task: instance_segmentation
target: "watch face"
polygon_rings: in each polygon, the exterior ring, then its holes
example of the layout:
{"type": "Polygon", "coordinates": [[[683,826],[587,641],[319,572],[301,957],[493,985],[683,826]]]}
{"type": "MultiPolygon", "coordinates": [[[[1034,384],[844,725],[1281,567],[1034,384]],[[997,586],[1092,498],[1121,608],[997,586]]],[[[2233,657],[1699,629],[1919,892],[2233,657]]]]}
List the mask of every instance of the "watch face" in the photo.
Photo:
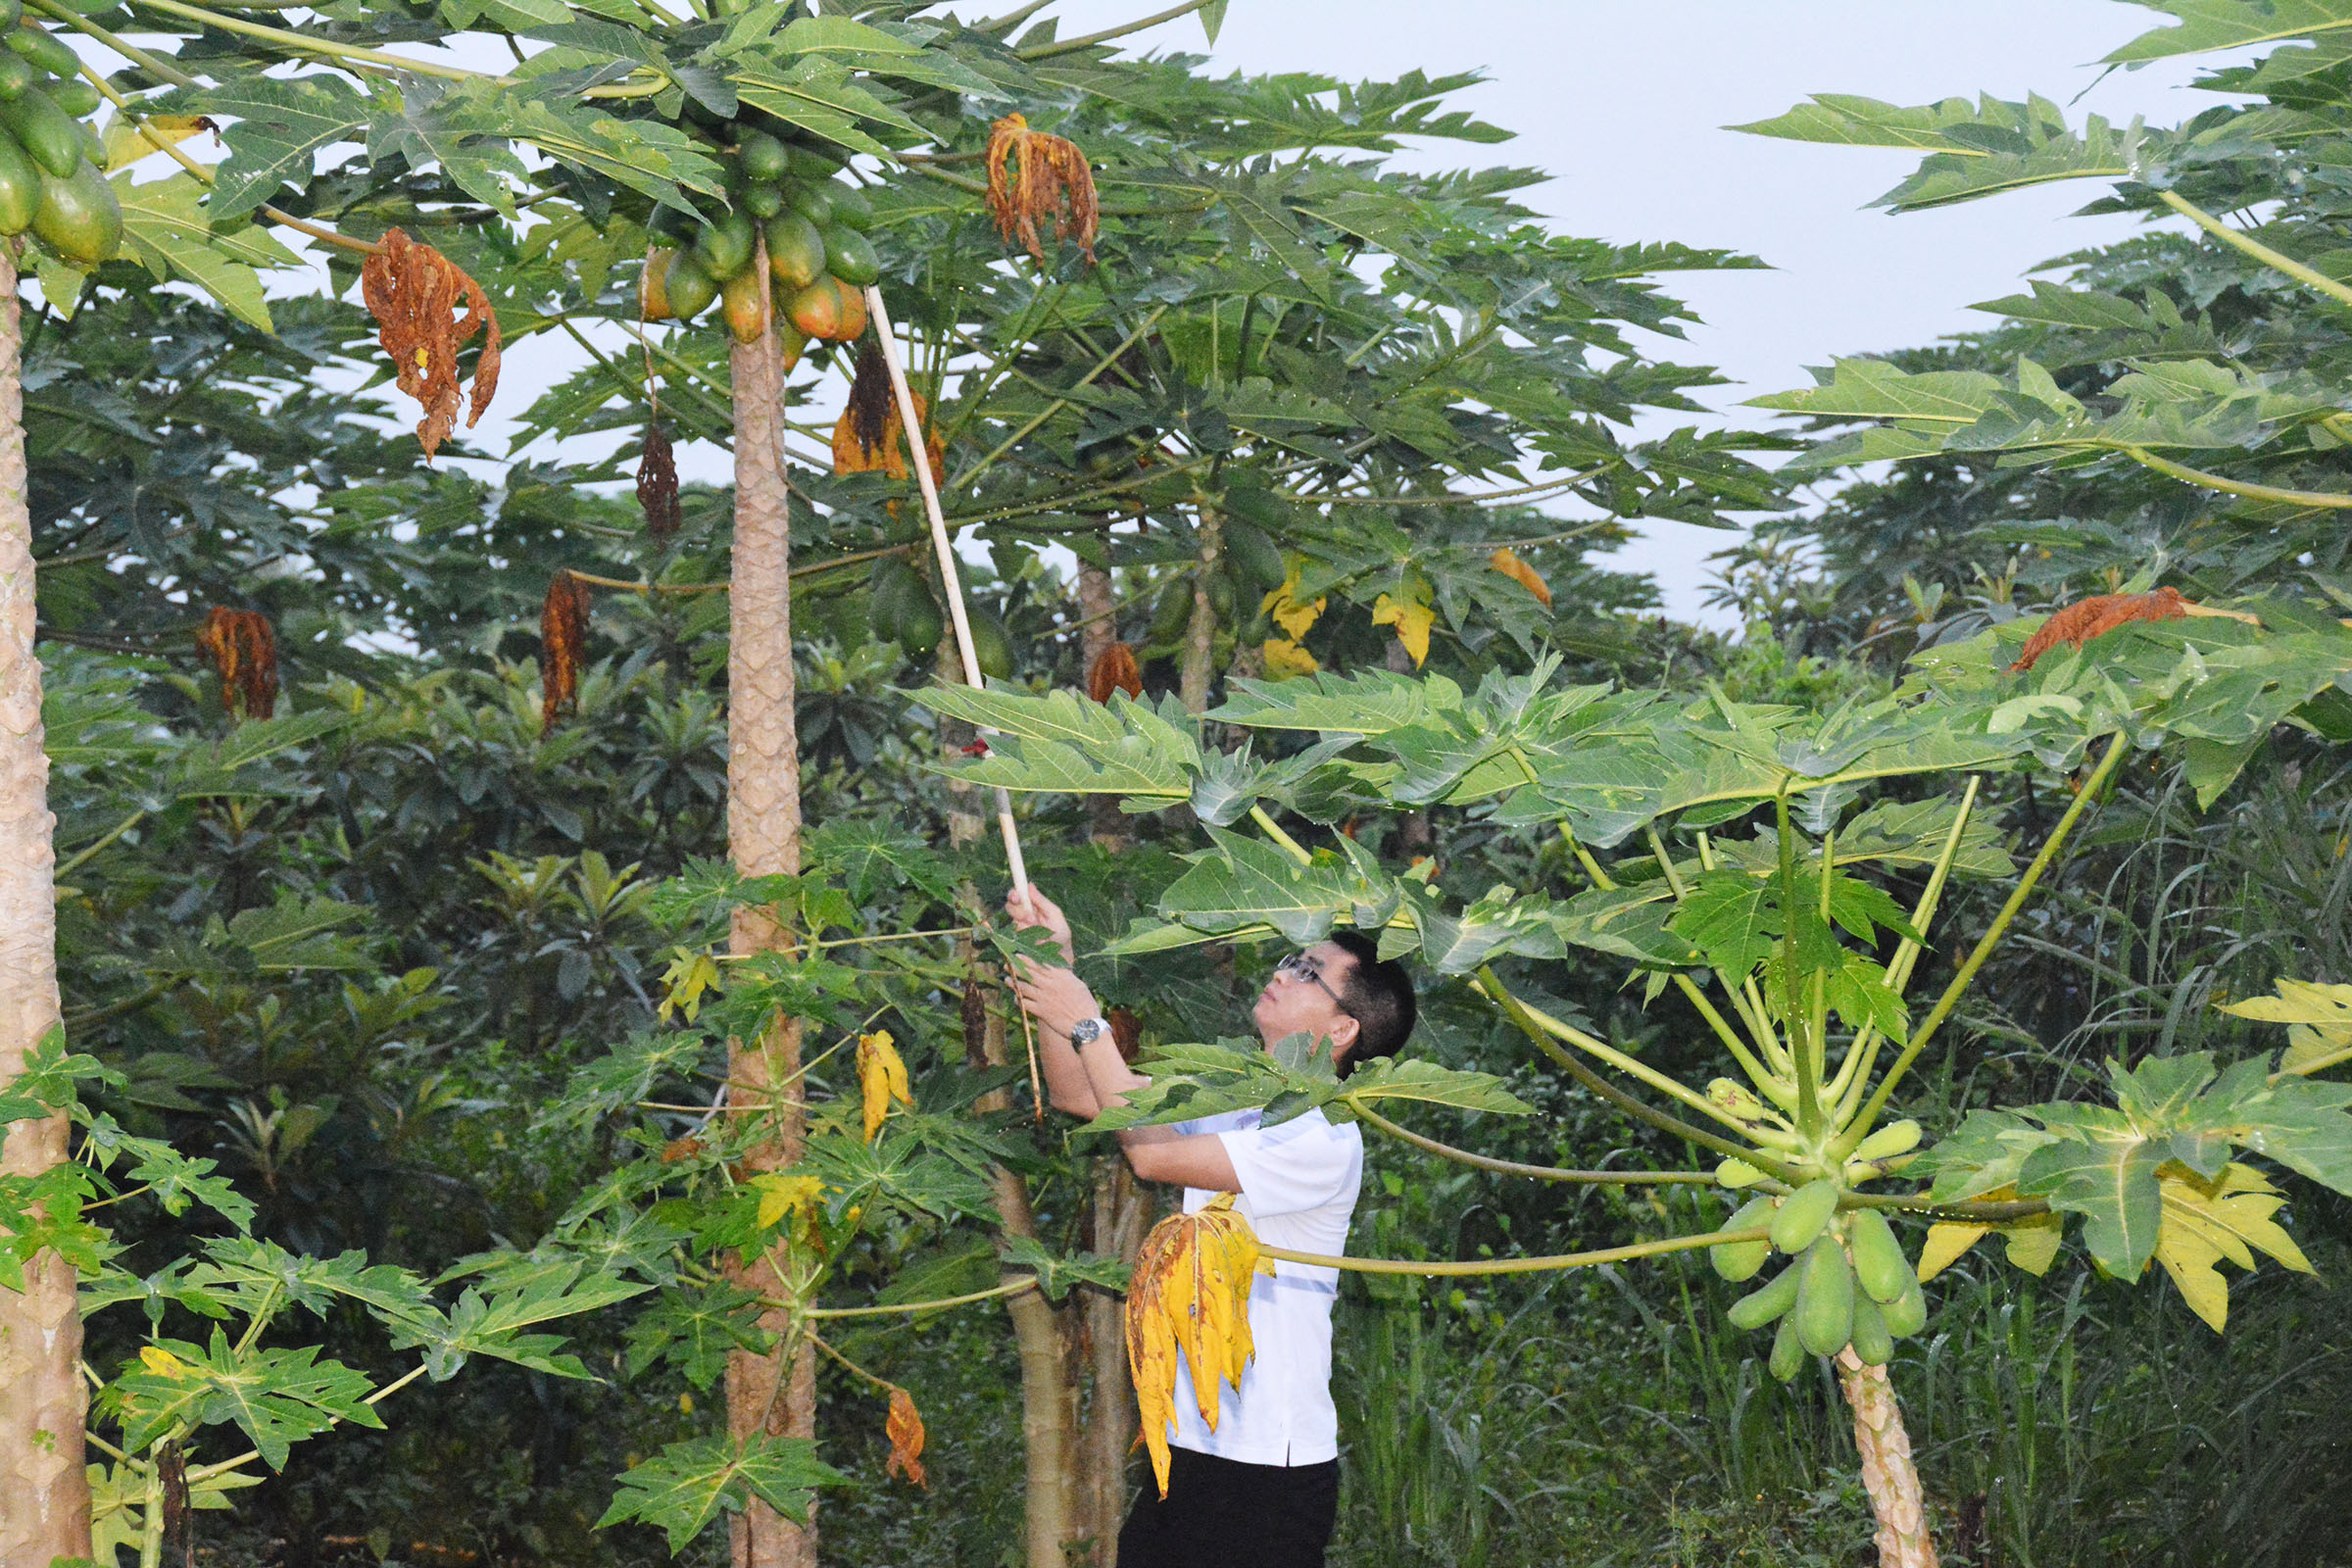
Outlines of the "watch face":
{"type": "Polygon", "coordinates": [[[1101,1018],[1087,1018],[1075,1023],[1070,1032],[1070,1038],[1073,1044],[1081,1047],[1092,1042],[1102,1034],[1105,1026],[1101,1018]]]}

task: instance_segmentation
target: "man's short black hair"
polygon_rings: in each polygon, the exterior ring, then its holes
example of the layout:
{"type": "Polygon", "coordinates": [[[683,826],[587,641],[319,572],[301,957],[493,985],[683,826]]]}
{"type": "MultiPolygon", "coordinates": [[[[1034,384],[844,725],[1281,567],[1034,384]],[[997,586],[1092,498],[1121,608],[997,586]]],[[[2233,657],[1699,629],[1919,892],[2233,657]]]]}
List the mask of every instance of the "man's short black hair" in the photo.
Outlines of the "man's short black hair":
{"type": "Polygon", "coordinates": [[[1359,1024],[1358,1038],[1340,1063],[1339,1076],[1345,1078],[1363,1061],[1396,1055],[1416,1026],[1418,1008],[1414,986],[1401,962],[1380,958],[1376,940],[1357,930],[1334,931],[1329,940],[1350,955],[1354,961],[1339,991],[1348,1011],[1359,1024]]]}

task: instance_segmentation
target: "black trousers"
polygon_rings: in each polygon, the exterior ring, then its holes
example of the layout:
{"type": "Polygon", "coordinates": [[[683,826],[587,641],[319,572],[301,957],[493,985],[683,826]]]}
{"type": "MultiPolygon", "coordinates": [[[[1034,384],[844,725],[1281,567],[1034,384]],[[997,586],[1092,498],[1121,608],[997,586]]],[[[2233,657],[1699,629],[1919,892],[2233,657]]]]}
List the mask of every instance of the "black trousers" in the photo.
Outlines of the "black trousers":
{"type": "Polygon", "coordinates": [[[1322,1568],[1336,1518],[1338,1467],[1336,1461],[1290,1467],[1247,1463],[1172,1447],[1168,1496],[1160,1499],[1155,1484],[1148,1477],[1118,1541],[1119,1568],[1322,1568]]]}

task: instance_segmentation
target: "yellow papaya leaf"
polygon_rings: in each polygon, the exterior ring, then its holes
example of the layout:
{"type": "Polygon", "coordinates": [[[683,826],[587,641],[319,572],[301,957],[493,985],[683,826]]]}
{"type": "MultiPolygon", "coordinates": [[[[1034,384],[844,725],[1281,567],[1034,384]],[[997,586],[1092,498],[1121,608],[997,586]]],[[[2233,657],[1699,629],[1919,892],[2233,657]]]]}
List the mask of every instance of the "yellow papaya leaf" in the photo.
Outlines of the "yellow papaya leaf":
{"type": "Polygon", "coordinates": [[[1411,656],[1417,668],[1426,661],[1435,614],[1430,605],[1411,598],[1399,600],[1384,593],[1377,599],[1371,617],[1373,623],[1394,625],[1399,642],[1411,656]]]}
{"type": "Polygon", "coordinates": [[[1266,640],[1261,647],[1261,658],[1266,676],[1270,679],[1279,681],[1316,673],[1321,667],[1314,656],[1298,642],[1285,639],[1266,640]]]}
{"type": "Polygon", "coordinates": [[[768,1172],[753,1176],[749,1183],[760,1195],[757,1222],[762,1229],[774,1226],[790,1215],[812,1217],[815,1206],[821,1200],[823,1184],[814,1175],[768,1172]]]}
{"type": "Polygon", "coordinates": [[[1931,1280],[1963,1255],[1990,1231],[1992,1227],[1955,1222],[1939,1221],[1931,1225],[1917,1267],[1917,1275],[1923,1283],[1931,1280]]]}
{"type": "Polygon", "coordinates": [[[918,1410],[907,1390],[893,1385],[890,1390],[886,1431],[892,1447],[886,1465],[886,1475],[904,1475],[914,1484],[927,1490],[927,1475],[920,1459],[926,1441],[925,1429],[918,1410]]]}
{"type": "Polygon", "coordinates": [[[1296,597],[1301,585],[1302,563],[1293,560],[1281,586],[1267,593],[1261,602],[1261,607],[1293,642],[1303,637],[1326,608],[1327,598],[1319,596],[1310,602],[1301,602],[1296,597]]]}
{"type": "Polygon", "coordinates": [[[2271,1216],[2286,1201],[2282,1195],[2254,1169],[2231,1161],[2210,1182],[2179,1162],[2169,1162],[2158,1170],[2162,1206],[2155,1255],[2190,1306],[2217,1334],[2226,1328],[2229,1285],[2217,1266],[2226,1259],[2244,1271],[2255,1269],[2258,1250],[2297,1272],[2315,1272],[2296,1243],[2271,1216]]]}
{"type": "Polygon", "coordinates": [[[897,1050],[892,1035],[885,1030],[859,1036],[857,1053],[857,1069],[861,1089],[864,1142],[872,1144],[887,1115],[890,1103],[894,1099],[912,1110],[913,1106],[907,1070],[897,1050]]]}
{"type": "Polygon", "coordinates": [[[209,118],[198,115],[153,115],[136,122],[118,112],[111,116],[103,132],[104,154],[103,172],[114,173],[204,131],[218,128],[209,118]]]}
{"type": "Polygon", "coordinates": [[[660,1018],[666,1022],[674,1012],[682,1013],[689,1023],[696,1019],[704,993],[723,990],[724,981],[718,966],[709,954],[680,948],[675,950],[662,978],[664,996],[657,1010],[660,1018]]]}
{"type": "Polygon", "coordinates": [[[1492,568],[1522,584],[1546,608],[1552,604],[1552,594],[1543,576],[1507,546],[1496,550],[1489,557],[1492,568]]]}
{"type": "Polygon", "coordinates": [[[2002,1227],[2007,1260],[2013,1265],[2037,1278],[2046,1272],[2055,1258],[2063,1234],[2063,1215],[2053,1212],[2035,1216],[2002,1227]]]}
{"type": "Polygon", "coordinates": [[[139,1353],[140,1361],[147,1371],[160,1377],[174,1378],[187,1375],[191,1369],[184,1361],[169,1350],[154,1345],[142,1346],[139,1353]]]}
{"type": "Polygon", "coordinates": [[[2289,1045],[2279,1066],[2284,1073],[2309,1074],[2352,1057],[2352,985],[2314,983],[2279,977],[2275,983],[2276,994],[2219,1005],[2218,1010],[2259,1021],[2286,1023],[2289,1027],[2289,1045]]]}
{"type": "Polygon", "coordinates": [[[1168,1437],[1176,1422],[1175,1388],[1180,1354],[1190,1371],[1195,1404],[1211,1432],[1218,1426],[1221,1381],[1238,1385],[1254,1351],[1249,1321],[1249,1298],[1254,1273],[1274,1273],[1272,1260],[1261,1256],[1256,1239],[1231,1194],[1221,1194],[1197,1213],[1167,1216],[1149,1233],[1133,1275],[1126,1313],[1126,1338],[1142,1429],[1161,1496],[1166,1495],[1170,1460],[1168,1437]]]}

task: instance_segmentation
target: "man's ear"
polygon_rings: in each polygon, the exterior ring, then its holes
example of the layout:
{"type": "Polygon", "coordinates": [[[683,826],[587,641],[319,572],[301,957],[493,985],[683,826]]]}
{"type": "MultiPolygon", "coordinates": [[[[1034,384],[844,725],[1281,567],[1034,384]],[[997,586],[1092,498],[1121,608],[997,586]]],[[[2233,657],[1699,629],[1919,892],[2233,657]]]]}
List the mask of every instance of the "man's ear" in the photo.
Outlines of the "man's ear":
{"type": "Polygon", "coordinates": [[[1361,1033],[1360,1021],[1345,1014],[1328,1036],[1331,1042],[1333,1063],[1336,1068],[1356,1043],[1361,1033]]]}

